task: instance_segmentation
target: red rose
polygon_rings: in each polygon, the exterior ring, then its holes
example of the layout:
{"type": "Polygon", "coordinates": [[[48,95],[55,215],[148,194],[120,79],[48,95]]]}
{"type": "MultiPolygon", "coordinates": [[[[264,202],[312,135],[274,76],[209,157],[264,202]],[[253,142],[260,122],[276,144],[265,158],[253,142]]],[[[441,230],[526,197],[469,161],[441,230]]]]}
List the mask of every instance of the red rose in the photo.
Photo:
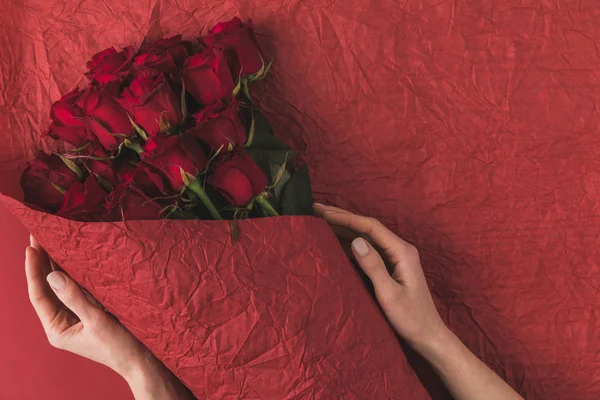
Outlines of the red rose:
{"type": "Polygon", "coordinates": [[[65,218],[82,221],[100,221],[104,213],[104,207],[108,193],[102,188],[94,177],[90,176],[83,182],[75,182],[66,192],[63,204],[59,210],[58,215],[65,218]]]}
{"type": "Polygon", "coordinates": [[[132,47],[128,46],[120,52],[118,52],[112,47],[104,50],[93,55],[92,60],[87,63],[88,72],[85,75],[93,82],[102,86],[109,83],[122,80],[129,72],[134,52],[132,47]]]}
{"type": "Polygon", "coordinates": [[[125,183],[116,187],[108,197],[106,205],[106,211],[104,220],[108,221],[137,220],[156,220],[161,218],[161,208],[160,204],[150,198],[139,189],[130,183],[125,183]]]}
{"type": "Polygon", "coordinates": [[[181,98],[174,91],[162,74],[158,78],[138,77],[123,93],[121,102],[133,117],[137,125],[144,129],[149,136],[156,136],[160,131],[160,123],[161,118],[172,126],[180,123],[183,117],[181,109],[181,98]]]}
{"type": "Polygon", "coordinates": [[[193,136],[201,140],[216,149],[223,146],[222,151],[227,151],[229,144],[238,145],[243,145],[247,140],[247,134],[245,129],[240,120],[238,113],[239,106],[238,101],[234,99],[228,103],[220,102],[201,110],[193,116],[196,121],[196,126],[185,133],[188,135],[193,136]]]}
{"type": "Polygon", "coordinates": [[[133,129],[127,111],[106,91],[91,88],[82,95],[78,101],[78,105],[82,108],[84,115],[88,118],[83,119],[89,132],[94,135],[106,150],[115,151],[122,140],[123,135],[127,137],[133,135],[133,129]]]}
{"type": "Polygon", "coordinates": [[[239,18],[235,17],[231,21],[220,23],[210,30],[208,35],[202,38],[202,42],[209,46],[216,44],[224,46],[230,56],[232,72],[236,78],[240,75],[240,70],[243,77],[255,73],[261,69],[263,65],[263,60],[257,43],[254,37],[251,19],[245,25],[239,18]]]}
{"type": "Polygon", "coordinates": [[[126,176],[134,172],[137,167],[137,163],[133,162],[130,157],[122,153],[119,157],[113,160],[109,159],[102,160],[90,159],[85,160],[85,164],[90,173],[109,183],[113,187],[128,180],[126,176]]]}
{"type": "Polygon", "coordinates": [[[204,105],[212,104],[221,99],[230,97],[235,87],[232,76],[227,64],[226,57],[220,49],[212,47],[200,53],[196,54],[185,61],[184,68],[181,72],[186,88],[198,102],[204,105]]]}
{"type": "Polygon", "coordinates": [[[148,166],[163,177],[167,185],[166,186],[177,192],[186,185],[182,176],[182,170],[194,176],[198,175],[205,167],[207,163],[207,158],[197,141],[190,137],[175,135],[162,135],[149,139],[144,148],[142,155],[142,163],[148,166]]]}
{"type": "Polygon", "coordinates": [[[65,95],[51,106],[51,115],[52,122],[49,128],[43,135],[52,137],[54,139],[61,140],[77,147],[80,147],[87,143],[89,140],[82,117],[83,113],[77,103],[82,93],[78,88],[65,95]]]}
{"type": "Polygon", "coordinates": [[[165,180],[163,175],[153,170],[151,166],[142,164],[135,169],[124,176],[124,182],[131,182],[144,193],[151,197],[164,197],[172,193],[167,193],[165,186],[165,180]]]}
{"type": "Polygon", "coordinates": [[[24,199],[27,203],[37,205],[50,212],[56,212],[61,207],[64,198],[64,194],[72,185],[78,181],[78,177],[76,173],[70,169],[58,155],[54,154],[47,154],[40,152],[35,159],[29,162],[21,177],[21,184],[24,194],[24,199]]]}
{"type": "Polygon", "coordinates": [[[261,193],[265,188],[267,184],[267,179],[264,173],[256,164],[249,155],[243,148],[237,147],[231,152],[223,154],[215,160],[212,171],[207,180],[207,183],[217,189],[232,206],[245,206],[255,197],[261,193]]]}
{"type": "Polygon", "coordinates": [[[178,69],[182,67],[185,60],[188,56],[191,43],[187,41],[182,41],[182,35],[177,35],[170,38],[158,40],[141,47],[138,55],[134,60],[133,68],[135,72],[136,76],[155,76],[159,73],[175,74],[178,69]]]}

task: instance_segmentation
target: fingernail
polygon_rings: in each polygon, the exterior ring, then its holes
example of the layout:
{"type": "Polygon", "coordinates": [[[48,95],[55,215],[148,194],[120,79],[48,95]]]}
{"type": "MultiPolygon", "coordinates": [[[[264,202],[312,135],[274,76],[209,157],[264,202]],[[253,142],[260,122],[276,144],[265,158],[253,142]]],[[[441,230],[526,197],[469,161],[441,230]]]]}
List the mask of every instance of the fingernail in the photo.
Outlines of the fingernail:
{"type": "Polygon", "coordinates": [[[354,251],[358,256],[362,257],[366,256],[369,252],[369,247],[365,239],[361,238],[356,238],[352,243],[352,247],[354,251]]]}
{"type": "Polygon", "coordinates": [[[66,284],[66,280],[62,273],[58,272],[52,272],[47,276],[47,280],[50,285],[56,290],[62,290],[66,284]]]}
{"type": "Polygon", "coordinates": [[[321,203],[316,202],[312,203],[316,206],[325,207],[325,205],[321,203]]]}

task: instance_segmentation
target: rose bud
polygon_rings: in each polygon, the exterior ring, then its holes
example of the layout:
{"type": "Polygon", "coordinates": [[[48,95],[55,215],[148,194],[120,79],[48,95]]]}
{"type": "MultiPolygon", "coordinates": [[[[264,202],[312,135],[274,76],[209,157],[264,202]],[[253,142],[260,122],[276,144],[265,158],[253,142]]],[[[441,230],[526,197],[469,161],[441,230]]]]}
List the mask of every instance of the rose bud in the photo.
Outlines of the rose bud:
{"type": "Polygon", "coordinates": [[[186,135],[192,136],[201,140],[213,148],[217,149],[223,146],[221,151],[227,151],[230,144],[234,145],[242,145],[246,143],[248,136],[238,114],[239,103],[234,99],[228,103],[220,102],[200,110],[200,111],[192,116],[196,122],[195,126],[186,132],[186,135]]]}
{"type": "Polygon", "coordinates": [[[104,219],[105,221],[152,220],[156,220],[161,218],[161,205],[149,197],[131,183],[123,183],[115,188],[108,197],[106,204],[106,209],[104,219]]]}
{"type": "Polygon", "coordinates": [[[217,157],[212,167],[212,171],[207,179],[207,183],[217,189],[231,205],[240,207],[245,206],[254,198],[262,192],[267,185],[267,178],[264,173],[252,159],[248,153],[241,147],[236,147],[232,152],[224,153],[217,157]]]}
{"type": "Polygon", "coordinates": [[[191,48],[191,43],[187,41],[183,41],[181,35],[177,35],[170,38],[157,40],[141,47],[139,51],[139,55],[134,59],[133,68],[135,76],[156,76],[161,73],[174,74],[182,67],[185,60],[188,56],[191,48]]]}
{"type": "Polygon", "coordinates": [[[245,25],[239,18],[235,17],[231,21],[219,23],[209,31],[209,34],[200,40],[208,46],[217,44],[225,47],[227,52],[230,56],[231,70],[236,80],[240,74],[246,76],[255,73],[261,69],[263,65],[263,60],[257,43],[254,37],[251,19],[245,25]]]}
{"type": "Polygon", "coordinates": [[[159,135],[159,136],[149,139],[143,149],[142,158],[142,163],[147,166],[153,171],[162,176],[166,184],[166,188],[171,190],[175,193],[187,185],[183,175],[188,174],[194,177],[204,170],[208,160],[199,144],[194,138],[177,135],[159,135]]]}
{"type": "Polygon", "coordinates": [[[156,136],[161,130],[161,120],[171,126],[174,126],[180,123],[183,117],[181,109],[181,98],[174,91],[162,74],[156,78],[140,77],[133,81],[129,87],[122,93],[121,103],[131,115],[137,124],[150,136],[156,136]]]}
{"type": "Polygon", "coordinates": [[[89,132],[95,136],[105,149],[112,151],[116,150],[123,137],[129,137],[133,135],[133,128],[126,110],[106,91],[90,88],[79,99],[78,104],[82,109],[85,116],[83,120],[89,132]]]}
{"type": "Polygon", "coordinates": [[[89,176],[85,182],[75,182],[66,192],[63,204],[59,210],[58,215],[65,218],[82,221],[101,221],[105,210],[104,208],[108,193],[101,187],[94,176],[89,176]]]}
{"type": "Polygon", "coordinates": [[[185,61],[184,68],[181,72],[185,85],[186,90],[200,103],[204,105],[212,104],[223,98],[229,98],[235,88],[235,85],[224,54],[220,49],[212,47],[200,53],[194,55],[185,61]]]}
{"type": "Polygon", "coordinates": [[[134,52],[132,47],[128,46],[118,53],[113,47],[104,50],[95,54],[87,64],[88,72],[84,73],[91,81],[101,86],[114,82],[118,82],[128,75],[134,52]]]}
{"type": "Polygon", "coordinates": [[[78,147],[85,145],[89,140],[82,117],[83,113],[77,103],[82,93],[78,88],[66,94],[52,105],[50,114],[52,122],[48,130],[42,135],[51,137],[54,139],[63,141],[78,147]]]}
{"type": "Polygon", "coordinates": [[[35,159],[29,162],[21,177],[21,184],[24,194],[24,201],[27,203],[37,205],[43,209],[53,213],[59,210],[64,200],[64,195],[71,185],[79,181],[78,173],[73,170],[56,154],[47,154],[40,152],[35,159]]]}

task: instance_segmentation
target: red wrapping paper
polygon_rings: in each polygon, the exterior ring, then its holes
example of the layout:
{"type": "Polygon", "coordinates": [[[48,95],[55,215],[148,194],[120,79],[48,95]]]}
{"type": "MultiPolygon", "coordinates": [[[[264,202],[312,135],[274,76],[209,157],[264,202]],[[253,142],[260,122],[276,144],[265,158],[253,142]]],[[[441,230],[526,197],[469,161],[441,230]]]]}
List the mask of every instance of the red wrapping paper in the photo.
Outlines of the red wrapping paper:
{"type": "MultiPolygon", "coordinates": [[[[162,1],[159,16],[165,36],[181,33],[188,38],[230,16],[252,17],[263,41],[277,58],[269,76],[256,91],[277,135],[306,156],[316,199],[376,217],[419,248],[424,269],[443,316],[452,330],[481,358],[529,400],[600,399],[600,319],[598,314],[600,271],[600,189],[598,89],[600,15],[596,2],[573,0],[469,1],[405,0],[343,0],[193,1],[162,1]]],[[[12,2],[0,16],[0,71],[0,190],[19,198],[18,177],[26,159],[32,155],[34,138],[47,127],[49,105],[75,86],[83,74],[88,57],[108,46],[139,45],[148,30],[156,0],[140,0],[133,5],[116,1],[35,0],[24,4],[12,2]]]]}
{"type": "Polygon", "coordinates": [[[54,260],[113,314],[190,388],[198,399],[249,398],[285,399],[300,398],[412,399],[427,398],[426,393],[406,361],[396,336],[381,313],[326,222],[314,217],[280,217],[239,221],[240,240],[233,243],[228,221],[131,221],[124,223],[88,223],[73,221],[33,210],[3,195],[2,200],[40,242],[54,260]]]}

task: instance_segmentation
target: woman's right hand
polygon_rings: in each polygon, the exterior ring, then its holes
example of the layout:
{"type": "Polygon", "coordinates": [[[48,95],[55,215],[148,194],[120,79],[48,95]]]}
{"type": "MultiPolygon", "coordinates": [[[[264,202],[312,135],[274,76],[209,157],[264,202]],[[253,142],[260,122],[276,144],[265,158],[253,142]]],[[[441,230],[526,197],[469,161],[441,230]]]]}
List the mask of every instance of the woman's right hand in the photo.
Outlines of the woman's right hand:
{"type": "Polygon", "coordinates": [[[422,352],[449,333],[434,304],[421,265],[417,249],[394,234],[376,219],[356,215],[336,207],[315,204],[314,209],[317,215],[322,216],[330,225],[348,229],[358,236],[352,243],[352,251],[361,268],[372,281],[378,302],[394,330],[416,350],[422,352]],[[383,258],[371,243],[377,246],[382,252],[389,266],[389,273],[383,258]]]}
{"type": "Polygon", "coordinates": [[[356,215],[336,207],[315,204],[314,209],[316,214],[325,218],[328,223],[338,230],[345,229],[345,237],[349,233],[356,237],[352,242],[352,251],[360,267],[372,281],[377,299],[388,320],[397,333],[402,337],[434,367],[455,400],[517,400],[522,398],[505,382],[467,349],[453,333],[445,325],[435,307],[420,262],[419,255],[416,248],[398,237],[378,221],[372,218],[356,215]],[[384,258],[391,271],[389,273],[384,258]]]}

